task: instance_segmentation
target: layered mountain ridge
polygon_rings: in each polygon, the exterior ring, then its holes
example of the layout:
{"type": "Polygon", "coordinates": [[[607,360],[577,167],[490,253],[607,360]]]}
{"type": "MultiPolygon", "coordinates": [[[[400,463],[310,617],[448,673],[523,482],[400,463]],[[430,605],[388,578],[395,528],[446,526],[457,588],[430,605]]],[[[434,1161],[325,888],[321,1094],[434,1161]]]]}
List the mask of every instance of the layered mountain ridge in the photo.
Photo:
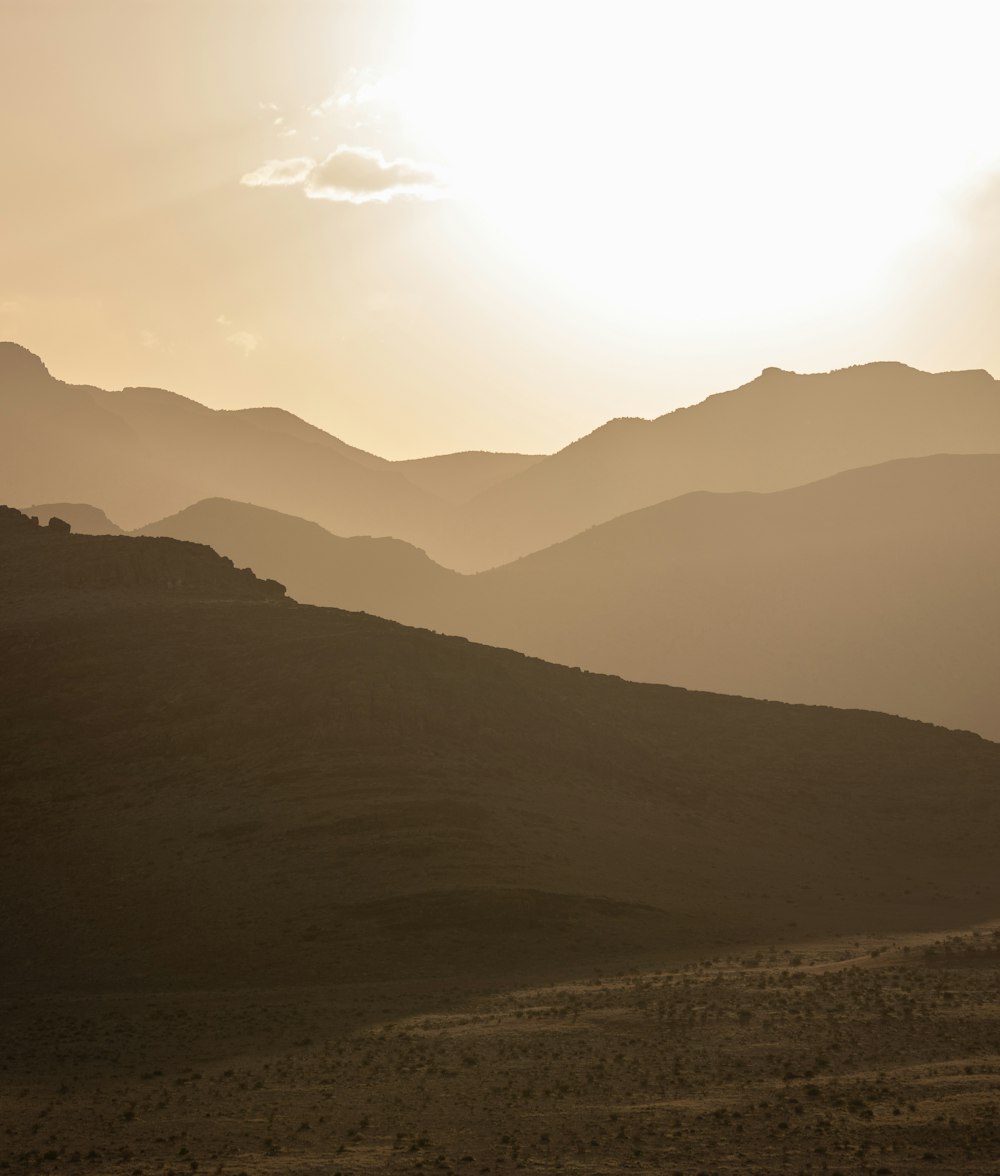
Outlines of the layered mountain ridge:
{"type": "Polygon", "coordinates": [[[163,390],[133,389],[112,392],[54,381],[37,358],[10,343],[0,345],[0,497],[13,502],[85,502],[95,504],[126,529],[141,527],[209,497],[243,501],[313,521],[338,535],[392,536],[422,548],[439,564],[467,572],[498,566],[631,511],[697,490],[770,492],[810,482],[850,468],[936,453],[1000,452],[1000,391],[985,371],[927,374],[898,363],[874,363],[811,376],[768,369],[750,383],[652,420],[613,420],[550,456],[471,454],[392,462],[364,453],[279,409],[213,410],[163,390]]]}
{"type": "Polygon", "coordinates": [[[450,572],[399,540],[337,539],[320,528],[245,504],[205,501],[143,530],[211,545],[263,574],[279,578],[299,601],[355,609],[623,677],[756,697],[882,710],[1000,738],[1000,632],[992,619],[1000,592],[1000,454],[917,457],[846,472],[799,488],[769,493],[690,494],[628,514],[503,567],[470,576],[450,572]]]}

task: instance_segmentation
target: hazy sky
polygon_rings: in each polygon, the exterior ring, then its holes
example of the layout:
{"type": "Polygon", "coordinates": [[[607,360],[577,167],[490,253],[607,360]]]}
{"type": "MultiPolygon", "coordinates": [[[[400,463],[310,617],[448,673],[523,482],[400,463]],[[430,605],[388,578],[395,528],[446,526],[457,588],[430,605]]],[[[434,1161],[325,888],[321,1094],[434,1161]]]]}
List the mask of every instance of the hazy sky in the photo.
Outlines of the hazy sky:
{"type": "Polygon", "coordinates": [[[748,380],[768,364],[809,371],[886,358],[929,368],[985,367],[1000,375],[1000,4],[949,2],[685,3],[569,0],[391,3],[320,0],[0,0],[0,334],[37,350],[59,378],[105,385],[160,384],[218,407],[278,403],[353,443],[393,458],[472,447],[548,452],[615,415],[653,416],[748,380]]]}

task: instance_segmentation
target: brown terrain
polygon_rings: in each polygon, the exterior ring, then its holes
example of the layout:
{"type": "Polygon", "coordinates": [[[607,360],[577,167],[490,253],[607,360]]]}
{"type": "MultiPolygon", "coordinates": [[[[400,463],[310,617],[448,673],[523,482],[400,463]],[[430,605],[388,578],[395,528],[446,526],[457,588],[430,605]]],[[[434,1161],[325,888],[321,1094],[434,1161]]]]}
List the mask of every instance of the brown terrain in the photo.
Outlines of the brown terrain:
{"type": "Polygon", "coordinates": [[[602,678],[356,614],[302,606],[202,547],[166,539],[77,536],[8,511],[1,516],[4,673],[0,703],[4,845],[2,1118],[8,1125],[0,1161],[12,1172],[308,1172],[572,1170],[829,1171],[989,1171],[996,1149],[997,953],[988,932],[927,950],[928,932],[988,919],[1000,900],[995,864],[1000,747],[973,736],[875,714],[756,702],[602,678]]]}
{"type": "Polygon", "coordinates": [[[883,364],[807,378],[771,369],[747,386],[655,421],[613,422],[552,457],[471,453],[390,464],[277,409],[218,412],[158,389],[109,392],[58,383],[28,351],[0,347],[0,489],[26,513],[0,507],[0,944],[0,1172],[147,1176],[363,1176],[378,1172],[751,1173],[994,1173],[999,1152],[1000,743],[926,722],[805,701],[883,708],[994,733],[998,394],[986,373],[927,374],[883,364]],[[500,643],[586,668],[549,664],[500,643]]]}

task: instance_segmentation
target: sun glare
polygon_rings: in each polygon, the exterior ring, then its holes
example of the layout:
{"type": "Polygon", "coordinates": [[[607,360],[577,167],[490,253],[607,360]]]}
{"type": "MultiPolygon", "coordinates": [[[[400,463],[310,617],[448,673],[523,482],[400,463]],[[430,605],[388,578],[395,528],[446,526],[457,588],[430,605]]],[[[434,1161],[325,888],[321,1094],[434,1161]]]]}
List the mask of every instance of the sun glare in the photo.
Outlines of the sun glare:
{"type": "Polygon", "coordinates": [[[453,185],[540,274],[569,292],[639,322],[751,323],[830,305],[875,286],[897,254],[933,224],[954,185],[984,163],[982,143],[989,143],[991,73],[980,45],[962,45],[960,62],[919,5],[869,5],[863,20],[845,19],[843,6],[548,2],[527,4],[433,4],[421,8],[397,94],[413,141],[448,167],[453,185]]]}

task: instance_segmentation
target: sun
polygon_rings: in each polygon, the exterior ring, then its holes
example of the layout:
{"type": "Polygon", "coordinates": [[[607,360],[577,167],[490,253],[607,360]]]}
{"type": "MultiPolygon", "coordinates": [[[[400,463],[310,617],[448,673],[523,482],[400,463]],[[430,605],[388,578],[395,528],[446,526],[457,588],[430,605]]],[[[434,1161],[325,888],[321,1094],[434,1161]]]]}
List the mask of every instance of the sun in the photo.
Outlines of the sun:
{"type": "Polygon", "coordinates": [[[813,313],[873,290],[901,250],[931,224],[956,177],[995,135],[984,130],[982,110],[971,103],[965,120],[941,136],[942,97],[914,87],[919,71],[907,55],[914,35],[934,37],[918,18],[900,24],[903,8],[887,3],[858,25],[847,9],[824,5],[638,2],[612,4],[573,0],[502,4],[432,3],[417,7],[406,60],[393,87],[414,148],[444,163],[456,194],[472,204],[505,248],[525,259],[539,279],[607,314],[656,330],[667,324],[753,325],[813,313]],[[891,127],[870,112],[884,109],[887,85],[907,97],[891,127]]]}

